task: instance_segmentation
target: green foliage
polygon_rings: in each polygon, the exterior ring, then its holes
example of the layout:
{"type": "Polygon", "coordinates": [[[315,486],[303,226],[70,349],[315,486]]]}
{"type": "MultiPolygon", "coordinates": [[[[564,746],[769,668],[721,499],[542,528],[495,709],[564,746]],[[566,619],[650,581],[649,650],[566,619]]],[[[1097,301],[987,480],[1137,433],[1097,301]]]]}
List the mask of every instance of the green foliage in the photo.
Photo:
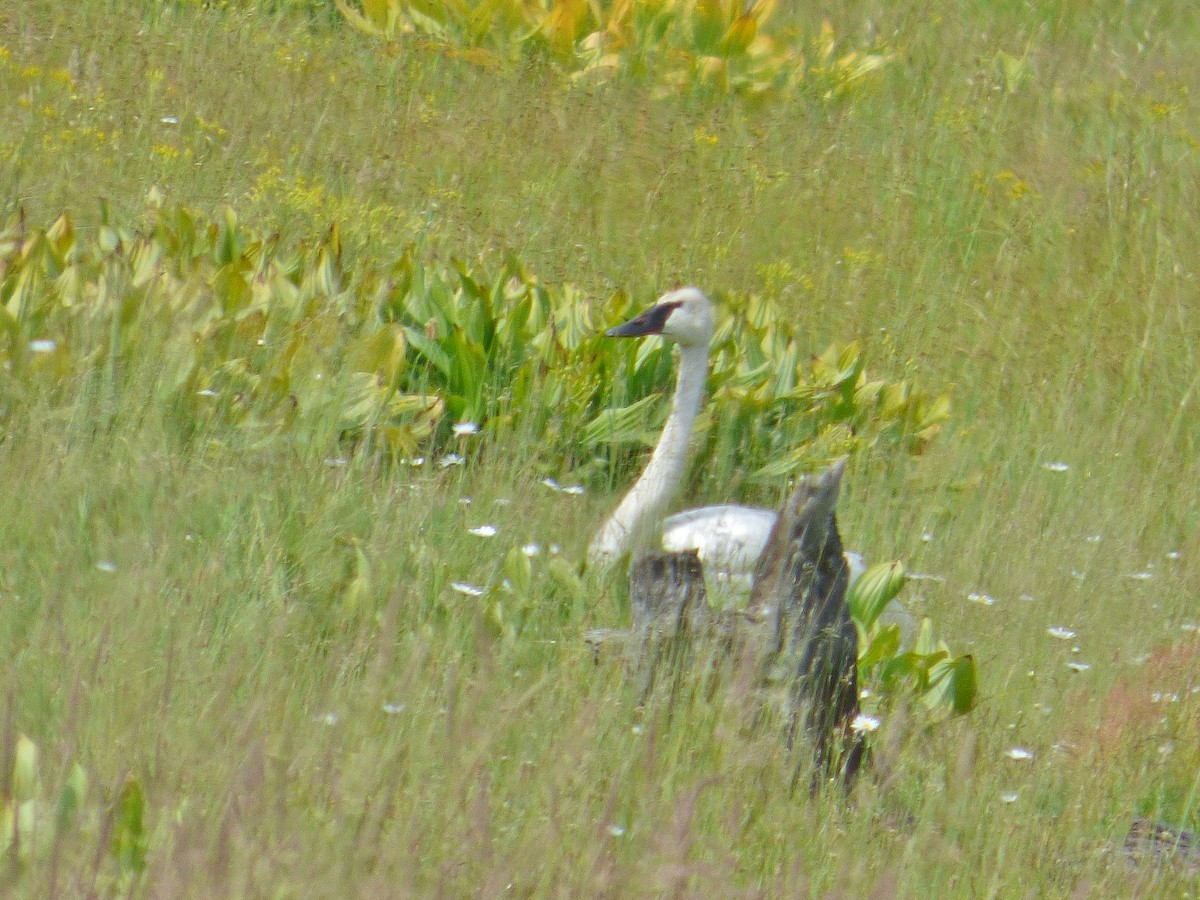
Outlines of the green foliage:
{"type": "Polygon", "coordinates": [[[142,787],[137,778],[129,776],[120,790],[113,812],[112,852],[122,872],[128,875],[140,874],[146,867],[147,835],[144,820],[146,803],[142,787]]]}
{"type": "MultiPolygon", "coordinates": [[[[1120,849],[1136,813],[1195,831],[1200,764],[1195,597],[1200,589],[1196,291],[1199,129],[1195,57],[1200,22],[1190,2],[964,3],[926,15],[905,4],[781,4],[755,31],[804,54],[803,78],[761,102],[721,102],[721,66],[707,82],[699,58],[724,58],[665,16],[624,47],[593,27],[560,53],[518,21],[515,37],[469,43],[418,32],[367,44],[328,0],[84,0],[0,7],[0,224],[26,209],[25,239],[70,207],[79,291],[38,254],[28,272],[7,244],[0,273],[0,676],[8,722],[4,785],[22,732],[38,746],[37,823],[77,808],[71,827],[0,854],[6,893],[34,896],[459,895],[1187,896],[1196,884],[1187,865],[1127,862],[1120,849]],[[370,328],[313,318],[303,357],[337,339],[306,404],[251,408],[217,389],[262,374],[277,349],[199,324],[185,329],[231,347],[177,340],[175,308],[212,295],[210,255],[130,289],[129,255],[151,230],[137,217],[151,185],[197,209],[201,257],[225,202],[239,210],[237,232],[308,268],[325,222],[341,223],[343,295],[417,241],[416,257],[458,291],[453,254],[489,289],[508,247],[556,299],[566,278],[587,286],[589,323],[603,328],[624,314],[606,285],[628,286],[630,311],[678,280],[755,291],[795,334],[801,383],[814,382],[810,353],[857,336],[872,380],[910,378],[954,393],[955,418],[920,457],[896,452],[918,431],[904,421],[873,434],[849,484],[842,525],[853,546],[926,572],[900,595],[919,620],[934,620],[922,650],[970,651],[982,677],[978,712],[954,719],[916,703],[872,708],[873,697],[911,695],[911,677],[866,677],[877,765],[851,798],[788,796],[777,736],[754,726],[746,692],[684,684],[673,706],[645,705],[618,667],[595,666],[579,631],[623,624],[621,604],[577,568],[578,553],[635,462],[672,385],[670,354],[584,413],[562,414],[580,356],[568,355],[556,395],[503,421],[505,399],[486,393],[483,434],[456,438],[430,363],[393,316],[370,328]],[[454,449],[466,466],[389,467],[376,382],[403,341],[402,393],[443,403],[417,453],[454,449]],[[133,771],[144,791],[145,870],[122,873],[112,845],[121,773],[133,771]],[[832,103],[819,51],[822,14],[837,38],[833,62],[852,50],[895,57],[832,103]],[[582,445],[578,425],[653,395],[644,435],[624,444],[582,445]],[[199,358],[214,394],[175,389],[199,358]],[[570,485],[601,472],[582,496],[539,486],[548,473],[570,485]],[[76,795],[62,786],[78,757],[92,784],[76,795]],[[138,328],[104,315],[117,296],[138,328]],[[30,311],[53,292],[71,307],[30,311]]],[[[691,485],[697,499],[775,501],[782,486],[700,446],[691,485]]],[[[804,445],[814,467],[858,428],[845,424],[804,445]]],[[[739,430],[714,416],[704,437],[737,451],[739,430]]],[[[527,363],[515,375],[539,401],[547,373],[527,363]]],[[[896,657],[901,635],[879,626],[877,656],[896,657]]],[[[733,78],[753,64],[749,50],[723,67],[733,78]]],[[[417,408],[381,412],[407,429],[417,408]]],[[[836,411],[846,386],[820,401],[836,411]]],[[[617,357],[622,372],[650,359],[617,357]]],[[[741,297],[723,297],[728,323],[741,297]]]]}
{"type": "Polygon", "coordinates": [[[333,0],[348,24],[371,36],[391,40],[418,35],[459,49],[464,57],[486,67],[498,66],[517,49],[533,46],[566,64],[575,79],[593,82],[617,77],[651,78],[663,93],[698,89],[759,99],[800,91],[823,100],[844,95],[890,59],[887,51],[837,53],[833,29],[827,21],[816,39],[804,41],[788,28],[769,35],[767,27],[778,0],[609,0],[605,2],[571,0],[333,0]]]}
{"type": "Polygon", "coordinates": [[[78,763],[73,763],[56,804],[49,803],[44,797],[38,747],[32,739],[23,734],[18,736],[11,750],[12,767],[10,775],[1,782],[6,788],[0,795],[0,854],[11,853],[16,863],[50,855],[54,846],[75,827],[78,814],[87,792],[87,774],[78,763]]]}
{"type": "Polygon", "coordinates": [[[896,623],[882,623],[880,617],[889,604],[896,599],[905,585],[905,569],[898,561],[872,565],[852,586],[847,595],[847,602],[858,632],[859,644],[859,678],[862,683],[873,686],[875,695],[885,704],[906,692],[918,697],[930,711],[964,714],[973,709],[977,691],[977,675],[974,660],[970,655],[953,656],[947,644],[935,638],[931,619],[925,618],[922,622],[914,646],[904,648],[900,628],[896,623]]]}
{"type": "MultiPolygon", "coordinates": [[[[396,457],[438,456],[462,446],[451,424],[465,421],[497,441],[540,448],[534,460],[551,467],[574,458],[578,475],[610,475],[609,464],[641,464],[636,454],[656,437],[674,375],[670,346],[657,339],[629,343],[603,338],[603,326],[630,316],[635,303],[623,292],[598,305],[570,286],[543,285],[512,257],[494,272],[418,259],[412,251],[389,263],[347,265],[336,225],[312,247],[291,251],[242,227],[232,209],[212,223],[154,199],[150,224],[140,232],[105,222],[92,243],[81,240],[66,213],[43,232],[16,220],[0,237],[5,272],[0,287],[8,337],[0,352],[13,371],[10,416],[24,395],[55,395],[73,380],[99,372],[118,395],[133,372],[157,371],[156,402],[185,439],[253,444],[330,442],[396,457]]],[[[809,361],[796,334],[765,297],[726,297],[714,343],[710,402],[696,429],[698,470],[720,478],[722,466],[747,468],[759,483],[777,481],[829,456],[873,450],[921,452],[950,411],[946,397],[931,400],[907,383],[869,379],[859,345],[834,346],[809,361]]],[[[878,676],[886,687],[904,681],[932,702],[965,711],[971,701],[950,687],[968,677],[945,654],[902,652],[875,620],[903,583],[902,568],[873,568],[856,587],[850,601],[861,631],[865,678],[878,676]]],[[[518,553],[504,564],[512,598],[491,594],[489,619],[505,634],[519,634],[533,572],[531,561],[518,553]]],[[[372,565],[360,542],[343,541],[344,572],[333,592],[345,615],[353,616],[373,593],[372,565]]]]}
{"type": "MultiPolygon", "coordinates": [[[[383,265],[365,260],[347,268],[336,225],[315,246],[291,250],[243,228],[231,209],[217,222],[203,222],[184,208],[154,204],[149,225],[140,232],[105,222],[90,242],[80,238],[66,213],[46,230],[31,230],[19,219],[0,234],[0,305],[6,328],[0,356],[13,373],[7,407],[10,416],[24,396],[54,395],[77,378],[97,374],[118,393],[132,372],[156,372],[154,396],[184,437],[224,443],[239,435],[257,445],[272,441],[336,441],[401,457],[443,453],[459,445],[451,424],[470,421],[498,440],[517,440],[538,448],[541,461],[576,460],[581,474],[608,474],[609,464],[636,461],[633,452],[653,440],[674,377],[670,347],[657,340],[622,342],[603,338],[603,327],[631,314],[634,303],[624,292],[598,304],[570,286],[547,287],[511,256],[496,272],[418,259],[411,251],[383,265]]],[[[869,381],[859,346],[831,347],[810,363],[803,358],[798,337],[767,298],[728,297],[714,344],[711,403],[697,426],[699,470],[721,475],[719,461],[747,468],[759,481],[775,480],[833,456],[880,447],[920,453],[949,413],[946,397],[931,400],[907,382],[869,381]]]]}

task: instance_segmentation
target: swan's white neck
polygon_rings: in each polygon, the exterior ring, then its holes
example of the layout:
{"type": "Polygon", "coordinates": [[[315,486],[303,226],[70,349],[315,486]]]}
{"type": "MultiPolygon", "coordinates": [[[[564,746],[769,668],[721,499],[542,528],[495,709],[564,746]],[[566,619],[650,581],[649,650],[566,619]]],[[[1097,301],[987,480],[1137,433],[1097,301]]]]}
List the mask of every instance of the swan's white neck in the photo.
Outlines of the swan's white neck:
{"type": "Polygon", "coordinates": [[[681,357],[672,408],[656,447],[645,470],[594,538],[588,550],[589,562],[593,565],[610,564],[637,547],[645,544],[660,526],[667,507],[676,493],[687,465],[687,452],[692,428],[702,400],[707,375],[708,347],[703,345],[680,346],[681,357]]]}

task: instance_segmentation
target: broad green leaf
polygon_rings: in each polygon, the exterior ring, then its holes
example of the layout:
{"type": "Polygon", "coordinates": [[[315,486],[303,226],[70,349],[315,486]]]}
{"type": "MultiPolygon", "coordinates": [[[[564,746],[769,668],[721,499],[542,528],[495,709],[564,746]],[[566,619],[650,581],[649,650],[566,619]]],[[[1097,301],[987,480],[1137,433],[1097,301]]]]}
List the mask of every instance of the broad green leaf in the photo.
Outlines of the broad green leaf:
{"type": "Polygon", "coordinates": [[[868,630],[872,627],[887,605],[898,595],[906,580],[906,575],[903,565],[898,562],[876,564],[869,568],[851,587],[847,596],[847,602],[852,616],[868,630]]]}
{"type": "Polygon", "coordinates": [[[737,56],[745,53],[754,39],[757,33],[758,22],[752,14],[748,13],[739,16],[731,23],[722,38],[718,47],[718,53],[724,57],[737,56]]]}
{"type": "Polygon", "coordinates": [[[977,691],[977,675],[973,656],[965,655],[954,659],[943,659],[931,667],[929,673],[929,689],[922,699],[926,706],[931,709],[944,707],[956,714],[964,714],[970,711],[973,707],[977,691]]]}
{"type": "Polygon", "coordinates": [[[696,53],[705,55],[715,53],[729,24],[722,0],[696,0],[692,13],[692,30],[693,48],[696,53]]]}
{"type": "Polygon", "coordinates": [[[622,408],[605,410],[585,425],[582,434],[582,442],[585,446],[594,447],[602,444],[615,445],[640,442],[648,430],[648,419],[651,411],[659,401],[659,395],[652,395],[622,408]]]}
{"type": "Polygon", "coordinates": [[[233,263],[241,254],[241,243],[238,228],[238,220],[236,214],[231,207],[225,206],[223,221],[219,227],[219,237],[215,247],[215,260],[219,266],[227,266],[233,263]]]}
{"type": "Polygon", "coordinates": [[[560,556],[552,558],[548,565],[547,570],[553,581],[568,592],[575,600],[586,598],[589,594],[586,587],[573,566],[560,556]]]}
{"type": "Polygon", "coordinates": [[[128,776],[118,796],[113,815],[111,850],[122,870],[127,872],[140,873],[145,867],[147,838],[144,826],[145,798],[139,781],[133,776],[128,776]]]}
{"type": "Polygon", "coordinates": [[[1002,51],[997,51],[996,58],[998,67],[1003,77],[1006,92],[1010,94],[1017,93],[1030,72],[1027,57],[1017,57],[1002,51]]]}
{"type": "Polygon", "coordinates": [[[755,19],[760,26],[766,23],[773,13],[777,5],[778,0],[755,0],[749,14],[755,19]]]}
{"type": "Polygon", "coordinates": [[[350,353],[350,364],[356,371],[374,373],[384,384],[393,385],[403,371],[406,360],[406,343],[403,327],[393,324],[382,326],[359,340],[350,353]]]}
{"type": "Polygon", "coordinates": [[[520,595],[527,595],[532,585],[533,571],[531,560],[523,553],[520,547],[513,547],[505,557],[504,566],[504,573],[513,590],[520,595]]]}
{"type": "Polygon", "coordinates": [[[790,476],[804,469],[811,461],[809,457],[809,451],[807,447],[797,447],[790,452],[776,456],[754,471],[751,476],[752,480],[759,482],[766,482],[773,481],[790,476]]]}
{"type": "Polygon", "coordinates": [[[895,658],[900,652],[901,638],[899,626],[893,624],[882,627],[876,632],[872,641],[868,644],[864,641],[864,636],[860,631],[860,652],[858,662],[859,671],[863,676],[885,660],[895,658]]]}
{"type": "Polygon", "coordinates": [[[922,619],[918,636],[913,648],[916,653],[927,656],[936,653],[938,649],[938,645],[933,632],[933,622],[927,617],[922,619]]]}
{"type": "Polygon", "coordinates": [[[404,326],[403,331],[408,343],[418,354],[424,357],[445,378],[449,380],[451,376],[451,359],[436,341],[429,338],[422,332],[409,326],[404,326]]]}

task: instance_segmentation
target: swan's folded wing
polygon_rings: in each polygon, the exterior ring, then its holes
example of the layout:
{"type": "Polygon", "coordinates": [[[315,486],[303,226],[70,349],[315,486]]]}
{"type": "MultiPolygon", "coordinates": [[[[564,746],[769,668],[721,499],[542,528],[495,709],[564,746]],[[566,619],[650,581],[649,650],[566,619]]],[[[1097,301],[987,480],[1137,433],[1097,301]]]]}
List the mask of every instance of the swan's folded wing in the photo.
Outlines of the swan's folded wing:
{"type": "Polygon", "coordinates": [[[662,545],[665,550],[674,552],[695,549],[708,570],[714,573],[731,574],[752,573],[776,519],[776,511],[735,505],[719,505],[688,510],[664,519],[662,545]]]}

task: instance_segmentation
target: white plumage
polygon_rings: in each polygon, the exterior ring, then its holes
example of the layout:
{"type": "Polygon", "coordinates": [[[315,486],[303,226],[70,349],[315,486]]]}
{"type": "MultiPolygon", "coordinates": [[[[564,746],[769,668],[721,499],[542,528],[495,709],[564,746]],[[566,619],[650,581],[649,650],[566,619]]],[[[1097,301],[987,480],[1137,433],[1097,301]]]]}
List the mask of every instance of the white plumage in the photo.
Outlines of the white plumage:
{"type": "MultiPolygon", "coordinates": [[[[670,414],[645,470],[598,532],[589,548],[589,561],[594,565],[608,565],[640,546],[648,544],[659,531],[663,548],[669,551],[696,549],[711,579],[749,590],[750,577],[777,517],[776,511],[737,505],[706,506],[663,517],[686,471],[688,442],[703,397],[708,365],[709,346],[714,330],[712,303],[697,288],[685,288],[662,295],[654,306],[628,322],[607,331],[608,336],[627,337],[660,334],[676,342],[680,349],[679,375],[670,414]]],[[[861,556],[848,553],[852,579],[862,572],[861,556]]]]}
{"type": "MultiPolygon", "coordinates": [[[[662,548],[669,551],[697,550],[718,602],[749,594],[755,566],[778,515],[774,510],[735,505],[707,506],[665,516],[686,470],[688,445],[693,425],[703,398],[714,322],[711,302],[699,289],[688,287],[664,294],[652,307],[629,321],[605,332],[610,337],[634,337],[657,334],[674,341],[680,349],[678,376],[671,411],[646,468],[596,534],[588,548],[589,564],[606,568],[660,535],[662,548]]],[[[893,601],[880,619],[899,623],[907,645],[915,634],[915,620],[901,605],[893,601]]],[[[851,585],[866,568],[860,553],[846,551],[851,585]]]]}
{"type": "MultiPolygon", "coordinates": [[[[728,584],[732,592],[749,594],[751,586],[751,576],[777,518],[776,510],[735,505],[714,505],[687,510],[667,517],[662,524],[662,545],[664,550],[674,552],[695,549],[704,565],[718,584],[728,584]]],[[[862,555],[854,551],[846,551],[845,555],[849,568],[849,578],[851,585],[866,569],[862,555]]]]}

